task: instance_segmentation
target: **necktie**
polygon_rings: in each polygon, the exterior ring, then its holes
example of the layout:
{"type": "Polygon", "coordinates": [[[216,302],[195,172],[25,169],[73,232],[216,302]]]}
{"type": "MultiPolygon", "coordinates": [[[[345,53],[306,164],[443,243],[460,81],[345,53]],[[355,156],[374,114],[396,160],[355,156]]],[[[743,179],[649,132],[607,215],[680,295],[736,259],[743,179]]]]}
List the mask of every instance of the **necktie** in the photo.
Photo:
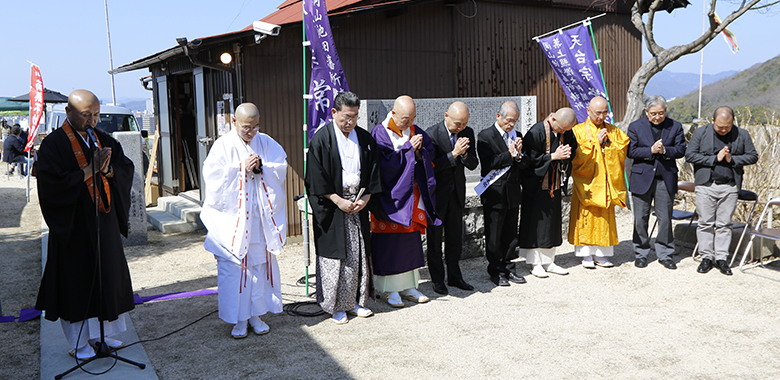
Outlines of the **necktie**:
{"type": "Polygon", "coordinates": [[[454,146],[457,140],[457,135],[453,133],[450,133],[450,136],[451,148],[454,149],[454,146]]]}
{"type": "Polygon", "coordinates": [[[504,137],[505,142],[507,146],[508,147],[509,147],[511,143],[510,135],[507,131],[507,133],[505,133],[503,137],[504,137]]]}

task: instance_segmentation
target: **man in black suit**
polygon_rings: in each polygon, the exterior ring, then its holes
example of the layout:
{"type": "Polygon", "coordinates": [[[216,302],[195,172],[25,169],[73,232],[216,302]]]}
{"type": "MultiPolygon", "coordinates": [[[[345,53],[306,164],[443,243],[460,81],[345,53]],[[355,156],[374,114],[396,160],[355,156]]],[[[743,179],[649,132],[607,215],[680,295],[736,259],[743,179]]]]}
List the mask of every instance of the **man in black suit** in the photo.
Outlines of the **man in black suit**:
{"type": "Polygon", "coordinates": [[[516,275],[510,268],[511,261],[515,257],[515,250],[517,246],[519,207],[522,196],[520,180],[522,171],[530,162],[522,153],[522,139],[514,128],[519,116],[519,108],[515,102],[507,101],[501,106],[494,125],[483,130],[478,135],[477,151],[481,167],[482,180],[477,188],[483,205],[486,244],[487,270],[493,282],[499,286],[509,286],[509,282],[526,283],[525,278],[516,275]]]}
{"type": "MultiPolygon", "coordinates": [[[[3,151],[3,158],[5,162],[12,163],[20,163],[20,171],[23,176],[26,176],[27,163],[29,162],[24,151],[27,140],[23,140],[20,136],[21,132],[21,127],[17,124],[11,128],[11,133],[4,142],[3,151]]],[[[13,174],[13,166],[11,169],[5,174],[13,174]]]]}
{"type": "Polygon", "coordinates": [[[697,235],[702,262],[696,270],[700,273],[708,273],[715,265],[724,275],[731,275],[732,271],[726,262],[732,234],[732,217],[735,210],[744,172],[744,166],[755,164],[759,158],[748,131],[734,125],[733,109],[726,107],[720,107],[713,113],[713,122],[694,131],[685,155],[686,161],[694,165],[695,188],[697,211],[699,215],[697,235]]]}
{"type": "Polygon", "coordinates": [[[442,231],[446,237],[445,244],[445,256],[448,284],[470,292],[474,287],[463,280],[459,264],[462,250],[463,210],[465,203],[465,178],[464,167],[473,170],[478,166],[478,160],[474,144],[475,139],[473,130],[467,126],[469,118],[469,110],[465,103],[458,101],[451,104],[444,116],[444,120],[426,130],[434,144],[434,172],[436,180],[436,210],[444,222],[439,226],[429,226],[427,245],[427,260],[434,291],[440,294],[449,294],[444,282],[444,264],[442,260],[442,231]]]}
{"type": "Polygon", "coordinates": [[[650,238],[648,234],[648,224],[652,202],[659,227],[655,245],[655,250],[658,262],[668,269],[676,269],[676,264],[671,257],[675,251],[674,238],[672,230],[671,218],[678,180],[676,160],[685,156],[686,143],[682,126],[679,122],[666,117],[667,105],[665,98],[656,95],[648,97],[645,106],[646,117],[633,122],[629,125],[627,133],[630,140],[627,156],[634,160],[629,181],[629,188],[633,195],[633,203],[634,225],[633,242],[635,253],[635,267],[646,268],[650,251],[650,238]]]}

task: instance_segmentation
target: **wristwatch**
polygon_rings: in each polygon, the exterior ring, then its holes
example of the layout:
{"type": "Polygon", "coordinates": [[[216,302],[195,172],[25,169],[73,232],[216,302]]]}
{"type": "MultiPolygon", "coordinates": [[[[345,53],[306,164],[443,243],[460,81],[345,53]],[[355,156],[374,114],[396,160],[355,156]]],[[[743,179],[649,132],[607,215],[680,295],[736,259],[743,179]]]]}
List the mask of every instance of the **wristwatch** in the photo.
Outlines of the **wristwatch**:
{"type": "Polygon", "coordinates": [[[104,176],[107,178],[113,178],[114,174],[113,167],[111,166],[109,166],[109,170],[108,173],[104,173],[104,176]]]}

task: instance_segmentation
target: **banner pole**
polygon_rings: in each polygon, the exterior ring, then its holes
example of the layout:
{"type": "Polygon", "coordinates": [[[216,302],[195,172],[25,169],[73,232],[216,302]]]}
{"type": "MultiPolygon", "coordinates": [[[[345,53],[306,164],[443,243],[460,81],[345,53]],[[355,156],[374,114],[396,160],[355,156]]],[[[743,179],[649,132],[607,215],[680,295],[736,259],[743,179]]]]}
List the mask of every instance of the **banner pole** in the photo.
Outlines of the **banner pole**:
{"type": "Polygon", "coordinates": [[[610,115],[613,113],[609,96],[608,94],[606,82],[603,72],[601,61],[597,47],[594,34],[592,28],[592,23],[589,19],[584,22],[588,27],[590,34],[591,41],[593,45],[597,63],[604,86],[604,92],[606,96],[608,104],[609,110],[610,115]]]}
{"type": "MultiPolygon", "coordinates": [[[[589,19],[583,22],[587,24],[596,57],[596,61],[598,65],[603,84],[604,84],[604,92],[606,96],[610,114],[614,115],[608,93],[606,82],[603,71],[602,64],[597,47],[592,27],[592,23],[589,19]]],[[[626,185],[627,193],[627,197],[629,209],[633,210],[633,200],[632,195],[629,189],[629,185],[628,176],[624,170],[624,180],[626,185]]],[[[612,121],[614,125],[614,116],[612,121]]]]}
{"type": "MultiPolygon", "coordinates": [[[[301,1],[302,7],[302,50],[303,98],[303,116],[304,120],[303,127],[303,166],[304,179],[306,175],[307,165],[308,133],[308,87],[307,78],[306,51],[308,47],[306,33],[305,6],[304,1],[301,1]]],[[[304,291],[306,296],[309,296],[309,277],[310,255],[308,204],[308,195],[304,186],[304,218],[302,222],[304,253],[305,275],[305,287],[304,291]]]]}
{"type": "Polygon", "coordinates": [[[591,17],[589,17],[584,20],[576,22],[560,28],[545,33],[531,38],[533,40],[537,40],[541,38],[545,37],[551,34],[556,33],[569,28],[577,25],[584,22],[588,22],[597,18],[599,18],[606,15],[606,13],[604,13],[591,17]]]}

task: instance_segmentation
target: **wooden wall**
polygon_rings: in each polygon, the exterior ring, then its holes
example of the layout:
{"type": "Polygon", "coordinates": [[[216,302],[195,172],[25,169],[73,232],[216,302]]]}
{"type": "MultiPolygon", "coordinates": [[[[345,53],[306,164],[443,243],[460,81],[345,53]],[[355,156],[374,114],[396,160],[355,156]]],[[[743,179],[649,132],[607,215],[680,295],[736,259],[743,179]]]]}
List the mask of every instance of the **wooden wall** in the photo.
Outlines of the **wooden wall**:
{"type": "MultiPolygon", "coordinates": [[[[459,11],[472,15],[470,3],[462,3],[457,7],[445,6],[443,0],[332,17],[331,22],[338,52],[351,89],[363,99],[391,99],[405,93],[415,98],[474,97],[537,95],[538,115],[543,115],[569,104],[541,49],[532,37],[601,13],[579,9],[522,5],[517,2],[477,1],[477,15],[473,18],[464,17],[459,11]]],[[[289,235],[301,234],[300,218],[291,197],[303,193],[303,95],[301,25],[297,23],[283,27],[279,36],[266,38],[257,46],[252,38],[243,41],[245,101],[256,103],[261,111],[261,131],[269,134],[283,145],[288,155],[289,170],[287,180],[289,235]]],[[[628,83],[641,62],[641,37],[630,22],[629,15],[612,13],[593,21],[596,41],[604,66],[607,86],[618,121],[624,113],[628,83]]]]}

